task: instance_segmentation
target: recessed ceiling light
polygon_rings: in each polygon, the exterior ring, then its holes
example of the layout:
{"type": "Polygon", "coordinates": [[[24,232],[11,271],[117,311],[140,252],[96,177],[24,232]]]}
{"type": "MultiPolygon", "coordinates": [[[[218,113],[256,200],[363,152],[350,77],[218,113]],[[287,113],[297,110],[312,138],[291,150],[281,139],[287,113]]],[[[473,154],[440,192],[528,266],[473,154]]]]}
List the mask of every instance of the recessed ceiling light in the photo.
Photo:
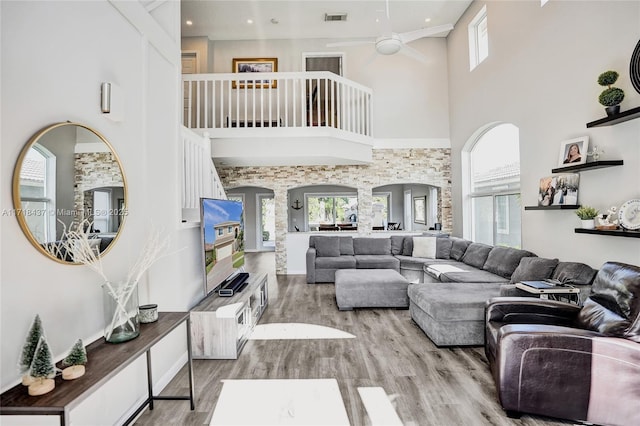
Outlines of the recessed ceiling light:
{"type": "Polygon", "coordinates": [[[425,18],[424,22],[425,21],[427,23],[431,21],[431,18],[425,18]]]}
{"type": "Polygon", "coordinates": [[[375,22],[378,23],[380,22],[380,19],[378,18],[376,18],[375,22]]]}
{"type": "Polygon", "coordinates": [[[246,23],[247,22],[249,24],[253,24],[254,21],[251,19],[247,19],[246,23]]]}
{"type": "Polygon", "coordinates": [[[185,24],[189,26],[193,25],[193,22],[190,20],[188,20],[184,23],[187,23],[185,24]]]}

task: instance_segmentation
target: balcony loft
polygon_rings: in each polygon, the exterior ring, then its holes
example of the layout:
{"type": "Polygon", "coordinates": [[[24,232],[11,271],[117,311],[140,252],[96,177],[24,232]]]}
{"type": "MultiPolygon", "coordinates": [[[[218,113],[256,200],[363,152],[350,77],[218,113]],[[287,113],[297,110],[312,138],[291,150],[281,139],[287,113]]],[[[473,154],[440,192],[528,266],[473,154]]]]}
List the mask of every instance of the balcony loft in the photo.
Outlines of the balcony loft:
{"type": "Polygon", "coordinates": [[[248,80],[246,73],[184,74],[183,79],[184,109],[183,122],[186,127],[211,139],[211,155],[218,164],[233,166],[290,165],[328,165],[367,164],[372,161],[372,90],[335,74],[328,72],[277,72],[273,73],[259,73],[260,80],[248,80]]]}

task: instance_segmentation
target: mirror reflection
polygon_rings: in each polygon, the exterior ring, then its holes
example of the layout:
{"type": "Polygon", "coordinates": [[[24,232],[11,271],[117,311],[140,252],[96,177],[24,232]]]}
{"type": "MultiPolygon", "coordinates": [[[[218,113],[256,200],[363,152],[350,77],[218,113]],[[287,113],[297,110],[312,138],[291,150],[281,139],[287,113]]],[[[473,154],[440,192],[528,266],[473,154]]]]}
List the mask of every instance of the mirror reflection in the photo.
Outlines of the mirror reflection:
{"type": "Polygon", "coordinates": [[[65,229],[83,227],[101,253],[110,247],[122,225],[125,211],[126,189],[124,175],[117,155],[105,138],[94,130],[78,123],[58,123],[41,130],[23,148],[14,173],[14,204],[20,224],[28,239],[44,254],[63,262],[74,262],[68,254],[61,253],[54,257],[50,252],[52,247],[60,243],[65,229]]]}

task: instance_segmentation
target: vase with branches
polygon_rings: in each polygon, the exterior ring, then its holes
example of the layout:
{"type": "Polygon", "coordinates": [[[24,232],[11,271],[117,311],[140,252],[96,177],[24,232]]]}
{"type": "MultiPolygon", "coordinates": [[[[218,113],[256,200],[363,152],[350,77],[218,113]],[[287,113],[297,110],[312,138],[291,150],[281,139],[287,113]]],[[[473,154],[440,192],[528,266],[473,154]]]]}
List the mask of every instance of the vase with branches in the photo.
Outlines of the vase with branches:
{"type": "Polygon", "coordinates": [[[104,336],[108,342],[117,343],[133,339],[139,335],[138,302],[138,284],[142,276],[156,261],[168,255],[169,241],[168,237],[163,237],[159,231],[155,230],[150,233],[137,259],[129,270],[127,276],[121,281],[114,281],[108,278],[104,270],[101,255],[92,242],[92,237],[86,230],[91,229],[90,223],[84,222],[63,229],[63,235],[59,244],[49,250],[56,250],[51,253],[55,256],[60,252],[69,253],[75,262],[86,266],[99,275],[102,279],[105,321],[104,336]]]}

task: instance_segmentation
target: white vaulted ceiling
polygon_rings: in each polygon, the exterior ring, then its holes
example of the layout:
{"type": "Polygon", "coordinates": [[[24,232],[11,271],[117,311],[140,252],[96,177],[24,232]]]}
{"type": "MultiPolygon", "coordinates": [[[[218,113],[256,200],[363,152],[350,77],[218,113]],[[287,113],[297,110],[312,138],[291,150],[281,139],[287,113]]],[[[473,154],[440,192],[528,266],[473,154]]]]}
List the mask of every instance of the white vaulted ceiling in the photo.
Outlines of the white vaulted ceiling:
{"type": "MultiPolygon", "coordinates": [[[[320,38],[345,39],[377,37],[384,29],[384,22],[386,15],[386,2],[370,0],[348,1],[313,1],[309,0],[283,1],[242,0],[230,1],[206,0],[182,0],[181,5],[182,35],[186,37],[193,36],[207,36],[212,40],[251,40],[320,38]],[[343,22],[324,22],[325,13],[333,14],[347,13],[347,20],[343,22]],[[186,25],[187,20],[193,21],[192,25],[186,25]]],[[[450,23],[455,24],[471,2],[470,0],[411,1],[401,0],[389,0],[389,15],[393,32],[403,32],[450,23]]],[[[449,33],[441,33],[442,38],[449,33]]]]}

